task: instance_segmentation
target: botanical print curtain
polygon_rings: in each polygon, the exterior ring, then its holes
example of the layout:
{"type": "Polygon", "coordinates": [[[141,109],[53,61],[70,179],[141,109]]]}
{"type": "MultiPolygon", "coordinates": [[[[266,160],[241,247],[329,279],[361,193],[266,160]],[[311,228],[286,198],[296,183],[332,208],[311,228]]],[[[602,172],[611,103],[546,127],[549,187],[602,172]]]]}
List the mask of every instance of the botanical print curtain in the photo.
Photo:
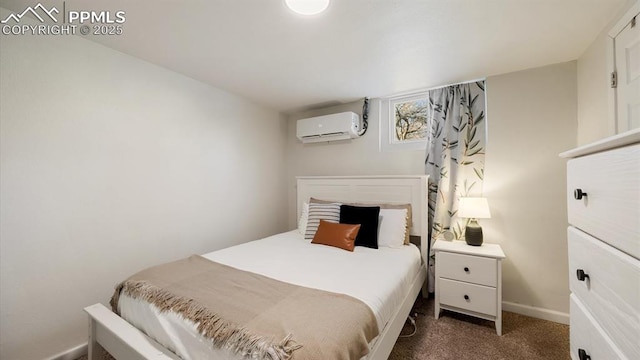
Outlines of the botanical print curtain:
{"type": "MultiPolygon", "coordinates": [[[[461,219],[456,216],[459,197],[481,196],[484,173],[484,163],[486,142],[485,109],[485,86],[484,81],[474,83],[460,84],[429,91],[429,99],[427,121],[428,132],[425,165],[425,171],[429,178],[429,217],[431,246],[438,239],[443,238],[445,232],[450,232],[456,240],[463,236],[468,219],[461,219]]],[[[429,263],[429,291],[434,292],[435,255],[431,248],[429,263]]]]}

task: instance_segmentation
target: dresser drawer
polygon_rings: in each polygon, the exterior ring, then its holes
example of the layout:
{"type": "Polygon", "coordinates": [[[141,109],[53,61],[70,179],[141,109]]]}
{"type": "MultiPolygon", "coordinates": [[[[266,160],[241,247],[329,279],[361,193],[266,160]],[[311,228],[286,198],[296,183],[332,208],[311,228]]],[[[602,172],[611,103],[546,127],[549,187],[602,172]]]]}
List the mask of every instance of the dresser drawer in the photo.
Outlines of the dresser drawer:
{"type": "Polygon", "coordinates": [[[570,284],[571,292],[577,296],[606,333],[614,342],[620,350],[630,358],[640,359],[640,261],[610,246],[575,228],[569,227],[568,233],[570,284]],[[578,279],[577,273],[579,269],[589,276],[582,281],[578,279]]]}
{"type": "Polygon", "coordinates": [[[592,360],[637,359],[625,357],[617,347],[612,343],[611,339],[604,334],[599,326],[591,316],[588,311],[576,296],[573,293],[570,297],[570,346],[571,356],[573,360],[579,360],[579,350],[582,349],[590,356],[592,360]]]}
{"type": "Polygon", "coordinates": [[[484,285],[495,287],[497,282],[497,260],[494,258],[490,258],[468,255],[445,252],[437,252],[436,264],[438,276],[440,277],[484,285]]]}
{"type": "Polygon", "coordinates": [[[478,285],[447,279],[439,278],[438,296],[439,300],[442,305],[447,305],[492,316],[496,316],[497,310],[497,296],[496,288],[486,286],[478,285]]]}
{"type": "Polygon", "coordinates": [[[639,144],[569,160],[567,166],[568,219],[570,224],[594,236],[635,257],[640,259],[640,144],[639,144]],[[573,192],[578,189],[587,194],[581,199],[576,199],[573,192]]]}

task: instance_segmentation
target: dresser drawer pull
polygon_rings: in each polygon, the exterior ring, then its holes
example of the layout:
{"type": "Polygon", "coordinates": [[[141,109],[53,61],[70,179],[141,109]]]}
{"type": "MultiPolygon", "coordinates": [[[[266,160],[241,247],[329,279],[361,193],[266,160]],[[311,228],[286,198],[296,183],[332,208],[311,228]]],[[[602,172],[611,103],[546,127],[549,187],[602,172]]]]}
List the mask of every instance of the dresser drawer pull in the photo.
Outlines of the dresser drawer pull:
{"type": "Polygon", "coordinates": [[[585,273],[583,269],[577,269],[576,273],[578,281],[586,281],[584,280],[588,278],[590,279],[589,275],[585,273]]]}
{"type": "Polygon", "coordinates": [[[468,273],[470,271],[468,267],[464,267],[464,271],[468,273]]]}
{"type": "Polygon", "coordinates": [[[581,200],[582,198],[587,196],[587,193],[583,192],[582,189],[575,189],[574,192],[574,198],[577,200],[581,200]]]}
{"type": "Polygon", "coordinates": [[[580,360],[590,360],[591,358],[586,352],[584,349],[578,349],[578,353],[579,357],[580,360]]]}
{"type": "Polygon", "coordinates": [[[469,296],[468,295],[464,295],[464,299],[468,301],[469,300],[469,296]]]}

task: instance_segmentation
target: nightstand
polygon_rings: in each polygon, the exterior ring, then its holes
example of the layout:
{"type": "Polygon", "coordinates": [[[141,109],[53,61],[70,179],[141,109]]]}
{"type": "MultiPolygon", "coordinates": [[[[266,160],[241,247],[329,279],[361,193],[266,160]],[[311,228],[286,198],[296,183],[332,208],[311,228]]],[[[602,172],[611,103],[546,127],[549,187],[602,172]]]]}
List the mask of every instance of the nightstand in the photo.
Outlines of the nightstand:
{"type": "Polygon", "coordinates": [[[435,278],[435,318],[438,319],[441,309],[444,309],[494,321],[498,336],[502,335],[502,283],[501,265],[505,255],[499,245],[485,243],[480,246],[468,246],[465,241],[449,241],[437,240],[433,247],[436,259],[435,278]]]}

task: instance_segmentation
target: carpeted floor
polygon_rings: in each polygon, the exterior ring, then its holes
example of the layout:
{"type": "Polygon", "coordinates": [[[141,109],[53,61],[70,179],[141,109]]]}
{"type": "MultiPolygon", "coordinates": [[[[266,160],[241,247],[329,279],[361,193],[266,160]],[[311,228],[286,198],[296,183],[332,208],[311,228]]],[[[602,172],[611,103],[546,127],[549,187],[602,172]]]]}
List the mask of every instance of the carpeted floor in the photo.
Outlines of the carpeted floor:
{"type": "MultiPolygon", "coordinates": [[[[472,360],[513,360],[560,360],[569,359],[569,326],[503,311],[503,336],[497,336],[493,322],[492,322],[450,312],[443,312],[437,321],[433,316],[434,301],[419,297],[412,312],[418,313],[416,322],[418,326],[417,332],[411,337],[398,339],[388,360],[472,360]]],[[[401,334],[410,334],[413,330],[412,325],[406,324],[401,334]]],[[[77,360],[87,360],[85,356],[77,360]]],[[[109,355],[104,359],[111,359],[109,355]]]]}
{"type": "MultiPolygon", "coordinates": [[[[388,360],[442,360],[451,359],[460,360],[471,359],[504,360],[519,359],[559,360],[570,359],[569,350],[569,326],[503,311],[503,336],[497,336],[493,322],[451,312],[443,311],[439,319],[435,321],[433,299],[426,300],[419,297],[413,310],[419,314],[416,322],[418,326],[416,334],[409,338],[399,338],[388,360]]],[[[413,327],[406,324],[401,334],[411,334],[413,327]]]]}

